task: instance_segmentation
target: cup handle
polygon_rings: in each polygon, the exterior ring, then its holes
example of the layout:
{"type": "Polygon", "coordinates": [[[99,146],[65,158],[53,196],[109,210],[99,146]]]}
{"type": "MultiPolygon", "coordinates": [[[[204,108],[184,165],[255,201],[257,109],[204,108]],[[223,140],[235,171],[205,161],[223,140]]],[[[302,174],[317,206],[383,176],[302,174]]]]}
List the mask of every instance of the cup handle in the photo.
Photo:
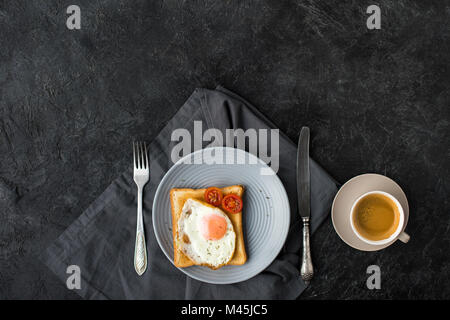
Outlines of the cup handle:
{"type": "Polygon", "coordinates": [[[398,237],[398,239],[404,243],[406,243],[410,240],[410,236],[405,232],[402,232],[398,237]]]}

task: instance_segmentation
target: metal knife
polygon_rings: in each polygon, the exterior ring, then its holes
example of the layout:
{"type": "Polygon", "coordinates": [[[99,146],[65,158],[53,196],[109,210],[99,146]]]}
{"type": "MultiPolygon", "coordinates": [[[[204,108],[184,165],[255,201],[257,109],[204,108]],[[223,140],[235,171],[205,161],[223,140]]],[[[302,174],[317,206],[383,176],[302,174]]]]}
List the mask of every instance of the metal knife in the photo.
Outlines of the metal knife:
{"type": "Polygon", "coordinates": [[[303,127],[301,130],[298,144],[297,157],[297,183],[298,205],[298,210],[303,222],[303,246],[302,263],[300,271],[301,277],[308,286],[313,276],[313,267],[310,250],[310,234],[309,230],[310,212],[310,178],[309,155],[309,149],[310,131],[308,127],[303,127]]]}

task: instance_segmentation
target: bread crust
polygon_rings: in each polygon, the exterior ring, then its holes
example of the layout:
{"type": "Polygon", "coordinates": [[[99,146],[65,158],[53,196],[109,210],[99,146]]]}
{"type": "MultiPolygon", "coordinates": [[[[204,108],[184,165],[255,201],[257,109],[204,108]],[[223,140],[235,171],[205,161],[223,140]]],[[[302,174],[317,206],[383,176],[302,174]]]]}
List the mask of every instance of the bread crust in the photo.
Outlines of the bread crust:
{"type": "MultiPolygon", "coordinates": [[[[188,267],[194,265],[201,265],[206,266],[214,270],[226,265],[243,265],[247,260],[247,256],[243,237],[242,212],[234,214],[229,213],[223,210],[227,215],[232,223],[236,236],[236,242],[234,254],[229,262],[219,266],[213,266],[205,264],[196,264],[183,253],[178,243],[180,241],[178,231],[178,220],[180,217],[185,201],[190,198],[205,202],[204,195],[206,189],[173,188],[170,192],[170,196],[172,220],[172,228],[174,252],[174,265],[180,268],[188,267]]],[[[220,188],[224,196],[230,194],[236,194],[242,198],[244,193],[244,187],[240,185],[227,186],[229,187],[220,188]]]]}

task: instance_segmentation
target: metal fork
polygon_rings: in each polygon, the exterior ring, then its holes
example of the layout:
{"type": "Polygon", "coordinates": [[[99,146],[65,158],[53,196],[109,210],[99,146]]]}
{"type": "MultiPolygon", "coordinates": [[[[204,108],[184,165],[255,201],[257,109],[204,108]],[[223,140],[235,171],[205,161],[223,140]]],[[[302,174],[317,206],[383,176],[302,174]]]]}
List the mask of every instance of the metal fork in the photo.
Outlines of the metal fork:
{"type": "Polygon", "coordinates": [[[149,166],[147,150],[146,146],[144,142],[133,142],[133,152],[134,174],[134,180],[137,186],[138,193],[137,202],[137,223],[136,236],[134,260],[134,266],[136,271],[139,276],[143,274],[147,267],[147,253],[143,223],[142,204],[142,197],[143,189],[149,178],[149,166]]]}

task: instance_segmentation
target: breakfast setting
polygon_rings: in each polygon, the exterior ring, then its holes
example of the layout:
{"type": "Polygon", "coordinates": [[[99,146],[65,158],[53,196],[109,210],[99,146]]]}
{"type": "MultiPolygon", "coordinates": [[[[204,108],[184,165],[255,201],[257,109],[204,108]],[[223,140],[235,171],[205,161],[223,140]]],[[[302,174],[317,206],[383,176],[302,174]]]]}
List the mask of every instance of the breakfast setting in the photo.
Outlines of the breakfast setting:
{"type": "Polygon", "coordinates": [[[148,300],[152,309],[176,317],[277,316],[294,305],[276,305],[276,300],[445,300],[450,298],[448,256],[450,222],[447,212],[450,167],[449,56],[448,5],[398,2],[363,3],[318,1],[247,2],[109,1],[103,2],[0,4],[1,45],[0,64],[0,207],[2,222],[0,241],[0,300],[148,300]]]}
{"type": "MultiPolygon", "coordinates": [[[[397,241],[407,243],[411,237],[405,231],[409,217],[408,199],[400,186],[386,175],[372,173],[360,174],[341,185],[310,157],[311,141],[311,127],[301,127],[296,145],[249,103],[224,87],[219,86],[214,90],[197,88],[152,142],[134,141],[132,165],[101,194],[72,226],[44,252],[43,261],[56,273],[66,270],[66,264],[77,264],[85,275],[86,298],[96,299],[108,294],[125,294],[127,298],[138,298],[141,290],[150,290],[147,294],[156,299],[171,299],[183,294],[185,299],[247,299],[294,299],[315,282],[313,277],[321,272],[314,262],[319,253],[314,251],[312,235],[330,215],[335,232],[345,244],[359,251],[368,252],[385,249],[397,241]],[[106,258],[101,259],[89,253],[102,249],[106,258]],[[271,156],[268,164],[257,156],[263,151],[262,144],[266,149],[261,157],[271,156]],[[109,275],[100,281],[98,274],[109,275]],[[188,146],[198,146],[195,152],[188,146]],[[119,272],[121,277],[112,277],[119,272]]],[[[123,298],[119,295],[106,298],[123,298]]]]}

